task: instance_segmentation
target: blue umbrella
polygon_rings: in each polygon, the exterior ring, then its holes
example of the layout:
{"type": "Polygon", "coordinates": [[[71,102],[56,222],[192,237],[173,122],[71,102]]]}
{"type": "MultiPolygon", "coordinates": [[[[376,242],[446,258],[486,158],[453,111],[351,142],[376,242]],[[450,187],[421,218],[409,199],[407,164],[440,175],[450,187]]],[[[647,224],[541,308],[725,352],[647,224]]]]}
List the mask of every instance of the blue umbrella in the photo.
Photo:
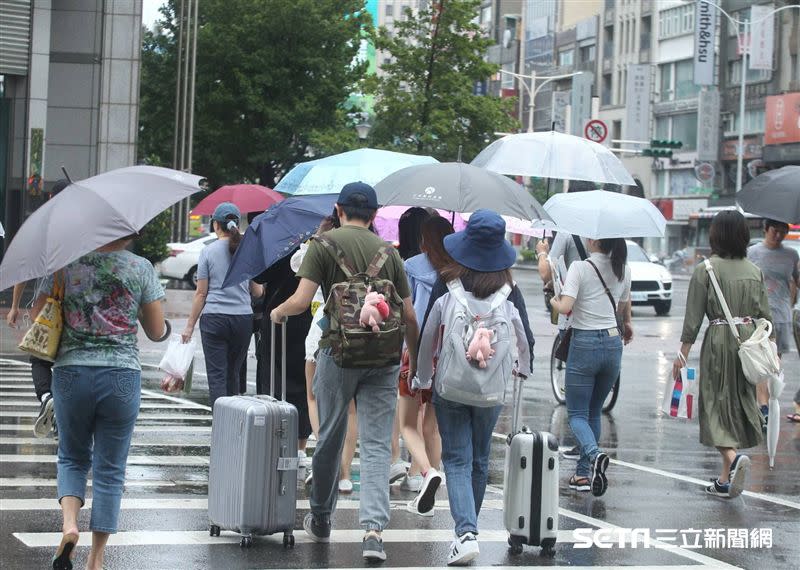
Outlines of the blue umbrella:
{"type": "Polygon", "coordinates": [[[338,194],[291,197],[270,207],[267,211],[256,217],[246,231],[240,244],[233,258],[223,284],[223,288],[231,286],[255,277],[291,252],[313,234],[323,218],[332,213],[338,194]]]}
{"type": "Polygon", "coordinates": [[[374,185],[389,175],[405,167],[423,164],[431,164],[439,161],[429,156],[420,156],[389,151],[364,148],[298,164],[283,177],[274,189],[279,192],[298,195],[307,194],[323,194],[338,193],[345,184],[356,181],[362,181],[374,185]]]}

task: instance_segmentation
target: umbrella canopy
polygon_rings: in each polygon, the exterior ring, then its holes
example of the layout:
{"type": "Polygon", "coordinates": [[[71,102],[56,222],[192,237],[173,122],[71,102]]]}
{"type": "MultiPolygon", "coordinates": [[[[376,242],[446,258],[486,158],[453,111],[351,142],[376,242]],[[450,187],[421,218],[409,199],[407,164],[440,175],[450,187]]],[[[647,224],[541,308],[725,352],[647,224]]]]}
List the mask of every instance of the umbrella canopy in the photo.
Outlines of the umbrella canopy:
{"type": "Polygon", "coordinates": [[[236,205],[241,213],[262,212],[283,199],[281,194],[267,187],[251,184],[240,184],[224,186],[205,197],[190,213],[197,215],[211,215],[219,204],[226,202],[230,202],[236,205]]]}
{"type": "Polygon", "coordinates": [[[374,186],[381,205],[400,205],[429,207],[456,212],[473,212],[479,209],[488,208],[502,215],[509,215],[525,220],[550,219],[541,205],[520,185],[506,177],[484,169],[458,162],[452,162],[407,167],[392,174],[374,186]]]}
{"type": "MultiPolygon", "coordinates": [[[[411,206],[387,206],[379,208],[374,223],[375,230],[383,240],[394,242],[399,240],[399,221],[402,214],[408,210],[411,206]]],[[[462,230],[467,226],[464,218],[460,215],[453,216],[453,214],[444,210],[437,210],[440,216],[452,222],[456,232],[462,230]]]]}
{"type": "Polygon", "coordinates": [[[374,149],[364,148],[298,164],[283,177],[275,187],[276,191],[288,194],[325,194],[338,193],[344,185],[351,182],[360,181],[373,185],[394,172],[412,165],[437,163],[437,160],[429,156],[421,156],[374,149]]]}
{"type": "Polygon", "coordinates": [[[22,225],[7,250],[0,266],[0,290],[31,279],[48,275],[86,254],[115,240],[137,232],[156,215],[180,200],[200,191],[202,177],[164,168],[149,166],[133,166],[108,172],[71,184],[35,211],[22,225]]]}
{"type": "Polygon", "coordinates": [[[747,184],[737,195],[736,199],[739,206],[746,212],[767,218],[776,220],[791,224],[800,222],[800,166],[786,166],[779,169],[768,171],[758,176],[747,184]]]}
{"type": "Polygon", "coordinates": [[[544,208],[550,215],[560,230],[576,235],[593,239],[640,237],[663,237],[666,226],[666,220],[658,209],[647,199],[602,190],[584,192],[556,194],[545,203],[544,208]]]}
{"type": "Polygon", "coordinates": [[[523,133],[508,135],[491,143],[472,160],[472,165],[503,174],[574,180],[585,180],[600,183],[611,183],[625,185],[635,185],[634,180],[620,161],[607,147],[584,138],[552,131],[546,132],[523,133]]]}
{"type": "Polygon", "coordinates": [[[291,252],[314,233],[322,219],[332,213],[338,194],[291,197],[276,204],[255,218],[246,231],[234,255],[222,288],[231,286],[255,277],[291,252]]]}
{"type": "MultiPolygon", "coordinates": [[[[502,219],[506,222],[506,232],[531,237],[547,237],[551,236],[553,232],[558,230],[554,223],[548,219],[544,220],[536,220],[532,222],[529,220],[523,220],[512,216],[502,215],[502,219]]],[[[460,217],[468,221],[472,213],[461,214],[460,217]]]]}

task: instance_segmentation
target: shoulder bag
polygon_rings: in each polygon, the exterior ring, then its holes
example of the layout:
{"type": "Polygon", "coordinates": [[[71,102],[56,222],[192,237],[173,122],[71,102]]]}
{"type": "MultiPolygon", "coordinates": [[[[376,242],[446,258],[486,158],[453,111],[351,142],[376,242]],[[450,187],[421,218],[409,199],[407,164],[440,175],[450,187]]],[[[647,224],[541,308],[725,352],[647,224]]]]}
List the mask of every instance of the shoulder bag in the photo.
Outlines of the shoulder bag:
{"type": "Polygon", "coordinates": [[[54,362],[58,352],[63,325],[62,303],[64,296],[64,276],[63,271],[59,271],[54,275],[52,293],[47,299],[45,305],[36,317],[34,322],[28,330],[18,347],[21,350],[43,360],[54,362]]]}

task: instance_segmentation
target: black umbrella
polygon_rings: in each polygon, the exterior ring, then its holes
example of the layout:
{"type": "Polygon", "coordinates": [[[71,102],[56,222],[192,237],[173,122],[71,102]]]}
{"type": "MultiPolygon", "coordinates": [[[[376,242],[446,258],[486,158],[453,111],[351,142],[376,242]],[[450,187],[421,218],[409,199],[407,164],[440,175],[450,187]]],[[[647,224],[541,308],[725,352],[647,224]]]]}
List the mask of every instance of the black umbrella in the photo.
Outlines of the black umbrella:
{"type": "Polygon", "coordinates": [[[765,172],[748,183],[737,195],[736,199],[738,204],[745,212],[766,218],[780,221],[791,224],[800,222],[800,166],[786,166],[782,168],[765,172]]]}

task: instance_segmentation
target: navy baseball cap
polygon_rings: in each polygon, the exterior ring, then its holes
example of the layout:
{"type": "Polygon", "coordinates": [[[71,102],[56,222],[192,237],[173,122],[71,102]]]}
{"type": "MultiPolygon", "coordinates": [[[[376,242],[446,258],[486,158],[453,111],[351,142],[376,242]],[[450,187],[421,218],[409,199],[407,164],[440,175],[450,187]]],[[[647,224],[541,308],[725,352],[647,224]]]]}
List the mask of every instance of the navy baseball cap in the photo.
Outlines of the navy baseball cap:
{"type": "Polygon", "coordinates": [[[342,189],[337,200],[337,204],[344,206],[354,206],[378,210],[379,207],[376,193],[373,187],[363,182],[359,181],[346,184],[342,189]],[[360,195],[363,199],[355,198],[360,195]]]}

